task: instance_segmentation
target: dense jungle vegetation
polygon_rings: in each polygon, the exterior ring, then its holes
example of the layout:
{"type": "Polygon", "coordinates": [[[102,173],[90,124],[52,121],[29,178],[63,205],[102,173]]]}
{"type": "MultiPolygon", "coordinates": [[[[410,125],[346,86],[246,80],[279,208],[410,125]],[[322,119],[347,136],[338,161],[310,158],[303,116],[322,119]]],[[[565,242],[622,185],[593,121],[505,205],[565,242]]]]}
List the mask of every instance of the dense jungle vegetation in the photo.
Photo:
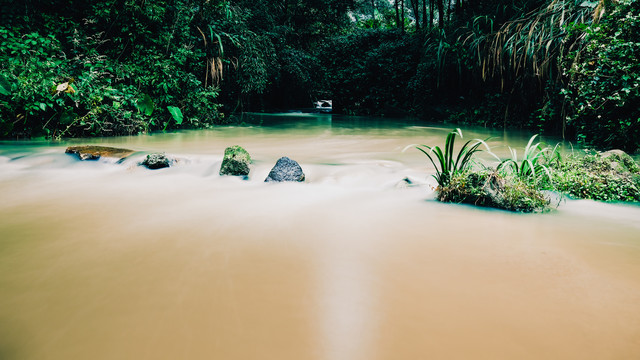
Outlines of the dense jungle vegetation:
{"type": "Polygon", "coordinates": [[[638,151],[640,136],[640,7],[638,0],[448,0],[99,0],[27,0],[3,3],[0,30],[0,137],[8,138],[92,136],[118,135],[179,128],[198,128],[227,123],[234,112],[309,107],[317,99],[333,99],[334,112],[391,116],[409,115],[427,120],[497,127],[522,128],[563,135],[566,139],[605,148],[617,147],[630,152],[638,151]]]}

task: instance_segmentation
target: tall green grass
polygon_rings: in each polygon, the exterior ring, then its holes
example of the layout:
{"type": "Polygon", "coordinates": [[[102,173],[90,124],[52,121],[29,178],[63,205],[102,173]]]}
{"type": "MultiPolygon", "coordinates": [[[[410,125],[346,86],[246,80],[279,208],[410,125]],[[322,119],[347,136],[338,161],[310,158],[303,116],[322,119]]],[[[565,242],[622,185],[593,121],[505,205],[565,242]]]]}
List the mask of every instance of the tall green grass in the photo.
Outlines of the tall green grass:
{"type": "Polygon", "coordinates": [[[541,142],[533,143],[538,135],[533,135],[529,140],[524,150],[522,158],[519,161],[517,150],[509,147],[511,154],[511,158],[503,160],[498,166],[497,170],[503,170],[510,171],[522,180],[535,184],[548,180],[550,183],[552,178],[548,165],[550,162],[559,157],[558,144],[553,148],[546,146],[541,142]]]}
{"type": "Polygon", "coordinates": [[[470,168],[472,164],[472,158],[477,152],[482,151],[479,147],[483,144],[488,150],[490,149],[484,140],[477,139],[468,141],[459,149],[457,153],[454,150],[456,136],[463,138],[461,129],[457,128],[447,134],[445,141],[444,148],[438,146],[420,145],[415,145],[415,148],[425,154],[433,165],[437,173],[433,175],[437,182],[440,188],[448,185],[452,177],[470,168]]]}

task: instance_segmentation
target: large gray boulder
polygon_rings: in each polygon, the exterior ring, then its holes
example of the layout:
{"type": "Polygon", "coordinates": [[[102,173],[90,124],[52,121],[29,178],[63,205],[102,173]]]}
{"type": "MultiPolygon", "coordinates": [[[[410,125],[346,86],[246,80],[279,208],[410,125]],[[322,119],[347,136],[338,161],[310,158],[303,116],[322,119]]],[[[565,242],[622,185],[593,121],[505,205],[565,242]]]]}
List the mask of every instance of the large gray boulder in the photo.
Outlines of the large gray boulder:
{"type": "Polygon", "coordinates": [[[286,181],[301,182],[305,180],[305,175],[302,169],[299,164],[295,161],[287,157],[281,157],[276,163],[265,180],[265,182],[284,182],[286,181]]]}
{"type": "Polygon", "coordinates": [[[146,167],[149,169],[159,169],[169,167],[173,164],[173,160],[168,158],[164,153],[154,153],[146,156],[145,160],[144,160],[139,164],[146,167]]]}
{"type": "Polygon", "coordinates": [[[251,162],[251,158],[248,152],[240,146],[236,145],[234,146],[230,146],[225,149],[224,157],[222,163],[219,173],[221,175],[244,176],[248,175],[250,171],[249,165],[251,162]]]}

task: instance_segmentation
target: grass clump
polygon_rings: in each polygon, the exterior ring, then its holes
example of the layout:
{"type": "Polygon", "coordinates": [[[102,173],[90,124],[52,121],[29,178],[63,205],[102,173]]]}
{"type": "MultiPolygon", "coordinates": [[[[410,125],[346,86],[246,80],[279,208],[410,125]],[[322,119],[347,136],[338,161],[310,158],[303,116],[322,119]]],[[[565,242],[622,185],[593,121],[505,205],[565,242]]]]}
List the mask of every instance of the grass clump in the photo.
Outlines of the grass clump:
{"type": "Polygon", "coordinates": [[[482,140],[467,141],[458,152],[454,151],[455,140],[456,136],[463,137],[459,128],[450,132],[446,138],[444,148],[437,146],[419,145],[415,147],[426,155],[437,171],[434,176],[437,181],[436,195],[438,200],[443,202],[462,203],[485,207],[490,207],[519,212],[541,212],[551,209],[550,200],[542,191],[549,190],[577,198],[605,201],[640,201],[640,166],[628,155],[620,150],[613,150],[603,153],[596,153],[580,156],[573,154],[563,158],[558,150],[558,145],[552,148],[539,142],[535,143],[536,135],[532,136],[524,150],[522,157],[518,158],[516,150],[510,148],[512,158],[500,161],[496,170],[482,166],[481,170],[473,170],[474,155],[480,150],[479,146],[484,145],[488,153],[493,155],[488,145],[482,140]]]}
{"type": "Polygon", "coordinates": [[[482,145],[489,149],[488,145],[482,140],[476,139],[475,141],[469,140],[455,153],[454,148],[456,135],[463,139],[462,131],[458,128],[449,132],[445,140],[444,150],[438,146],[420,145],[414,147],[426,155],[433,165],[436,170],[434,177],[440,187],[447,186],[452,178],[457,175],[471,168],[473,155],[480,151],[479,147],[482,145]]]}
{"type": "Polygon", "coordinates": [[[510,176],[495,170],[488,169],[475,172],[468,171],[456,174],[446,186],[439,187],[437,191],[437,200],[444,202],[462,203],[485,207],[489,207],[524,213],[547,211],[551,202],[537,189],[535,185],[516,176],[510,176]]]}
{"type": "Polygon", "coordinates": [[[456,152],[454,148],[456,137],[463,137],[460,129],[456,129],[448,133],[443,149],[438,146],[420,145],[415,147],[426,155],[436,170],[434,177],[438,184],[436,191],[438,200],[444,202],[463,203],[486,207],[490,207],[519,212],[530,212],[543,211],[548,208],[549,202],[537,188],[538,181],[531,181],[541,177],[543,173],[548,174],[547,168],[542,163],[542,158],[546,156],[548,149],[543,147],[539,143],[533,144],[535,136],[530,139],[523,160],[519,163],[514,149],[512,159],[502,161],[497,171],[484,168],[480,170],[472,170],[474,156],[481,150],[479,146],[484,145],[488,153],[494,156],[486,142],[478,139],[468,141],[456,152]]]}
{"type": "Polygon", "coordinates": [[[640,201],[640,166],[628,155],[617,150],[603,153],[588,154],[584,156],[569,155],[553,167],[552,178],[556,189],[576,198],[589,199],[604,201],[640,201]]]}
{"type": "Polygon", "coordinates": [[[551,176],[548,165],[554,160],[558,158],[559,154],[557,145],[553,149],[549,146],[545,146],[540,142],[534,144],[537,135],[533,135],[530,139],[524,150],[522,158],[518,161],[517,151],[509,146],[511,154],[511,158],[502,161],[497,168],[498,170],[509,171],[521,180],[529,183],[538,184],[551,181],[551,176]]]}

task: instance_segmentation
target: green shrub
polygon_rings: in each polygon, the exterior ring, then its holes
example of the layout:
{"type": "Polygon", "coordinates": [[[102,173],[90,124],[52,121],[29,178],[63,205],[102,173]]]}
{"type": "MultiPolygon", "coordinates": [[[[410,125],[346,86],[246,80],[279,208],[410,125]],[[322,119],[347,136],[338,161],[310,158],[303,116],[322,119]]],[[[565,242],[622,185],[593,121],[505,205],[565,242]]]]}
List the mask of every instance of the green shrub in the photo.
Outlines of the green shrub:
{"type": "Polygon", "coordinates": [[[557,190],[567,193],[572,197],[605,201],[640,201],[640,169],[629,155],[619,153],[605,154],[596,153],[583,156],[571,155],[562,160],[553,168],[552,175],[553,182],[557,190]]]}
{"type": "Polygon", "coordinates": [[[182,0],[165,0],[145,5],[128,1],[116,7],[112,0],[103,2],[87,2],[67,12],[42,15],[36,6],[28,8],[23,17],[35,20],[22,25],[0,26],[0,137],[26,137],[43,136],[54,137],[124,135],[168,129],[204,127],[217,123],[222,119],[216,99],[220,92],[219,87],[203,84],[206,63],[214,54],[204,53],[209,51],[196,27],[207,28],[203,21],[212,22],[221,17],[219,2],[207,2],[199,7],[182,0]],[[168,107],[177,108],[183,116],[179,121],[168,111],[168,107]]]}
{"type": "Polygon", "coordinates": [[[640,33],[640,1],[630,0],[621,0],[608,7],[601,21],[577,29],[586,33],[586,45],[581,51],[575,52],[564,61],[564,70],[570,77],[570,81],[563,93],[571,106],[572,113],[568,119],[568,124],[574,127],[580,140],[601,148],[620,148],[628,152],[638,151],[640,144],[640,63],[640,43],[637,38],[640,33]]]}
{"type": "Polygon", "coordinates": [[[55,91],[57,86],[68,81],[69,77],[64,65],[66,61],[61,53],[62,47],[54,36],[43,36],[36,32],[21,34],[0,26],[0,120],[0,138],[12,134],[18,134],[23,136],[44,135],[43,126],[59,111],[69,110],[68,99],[74,85],[62,92],[55,91]]]}
{"type": "MultiPolygon", "coordinates": [[[[417,68],[422,48],[419,37],[404,34],[397,30],[361,29],[345,35],[333,37],[319,48],[317,57],[323,62],[327,92],[334,99],[334,109],[353,114],[406,115],[418,99],[425,97],[425,93],[410,90],[419,86],[420,81],[415,80],[417,68]]],[[[422,69],[420,73],[422,77],[428,78],[429,69],[422,69]]]]}

